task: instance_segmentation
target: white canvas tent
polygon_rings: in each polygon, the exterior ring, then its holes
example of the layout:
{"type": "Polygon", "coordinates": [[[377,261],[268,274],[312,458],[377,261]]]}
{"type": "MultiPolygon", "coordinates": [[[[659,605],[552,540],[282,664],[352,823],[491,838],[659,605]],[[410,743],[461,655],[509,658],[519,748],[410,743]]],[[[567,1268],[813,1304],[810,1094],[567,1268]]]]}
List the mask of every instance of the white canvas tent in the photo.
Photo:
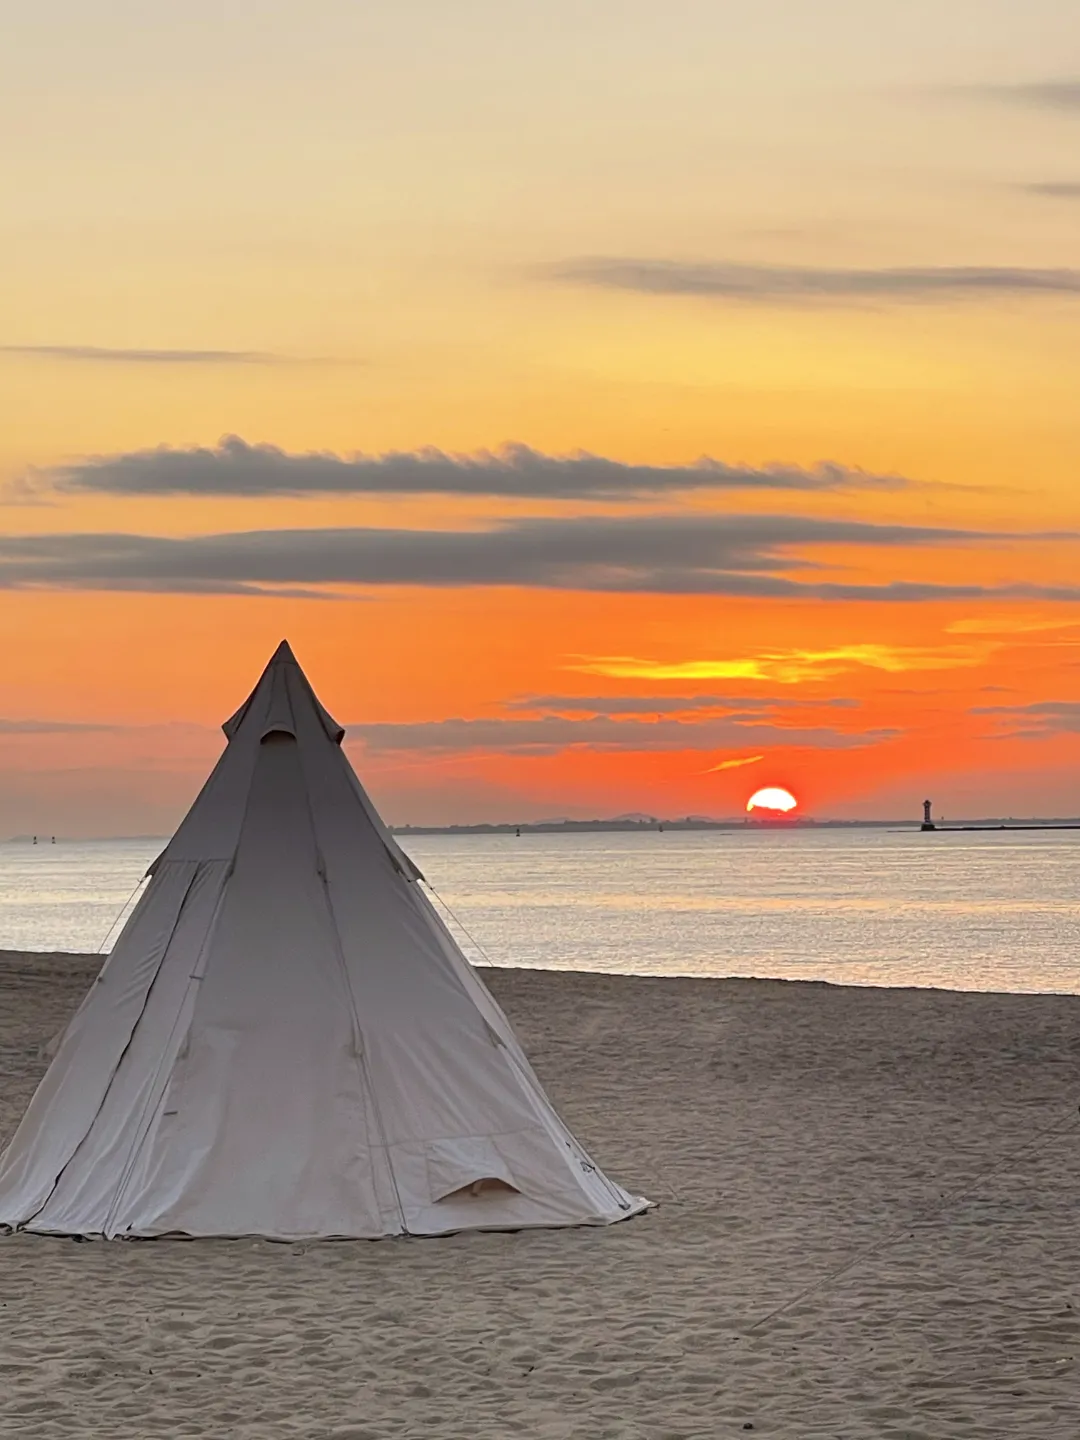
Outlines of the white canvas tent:
{"type": "Polygon", "coordinates": [[[344,733],[319,703],[287,644],[281,644],[246,704],[224,725],[228,746],[171,843],[151,868],[149,884],[71,1025],[0,1163],[0,1225],[38,1232],[113,1237],[257,1235],[276,1238],[434,1235],[466,1229],[607,1224],[646,1207],[600,1173],[554,1112],[502,1012],[443,924],[420,883],[423,878],[381,822],[340,746],[344,733]]]}

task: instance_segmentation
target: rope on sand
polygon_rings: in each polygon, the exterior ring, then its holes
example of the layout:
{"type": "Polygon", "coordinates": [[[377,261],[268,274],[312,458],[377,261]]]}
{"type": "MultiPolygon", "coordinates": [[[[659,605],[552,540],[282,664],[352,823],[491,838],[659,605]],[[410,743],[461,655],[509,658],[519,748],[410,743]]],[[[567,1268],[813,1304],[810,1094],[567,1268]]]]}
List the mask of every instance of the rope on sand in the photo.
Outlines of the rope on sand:
{"type": "Polygon", "coordinates": [[[1029,1156],[1040,1150],[1052,1139],[1080,1126],[1080,1113],[1067,1116],[1035,1134],[1031,1139],[954,1191],[944,1193],[935,1201],[928,1202],[908,1221],[865,1247],[840,1266],[829,1272],[755,1321],[744,1331],[743,1338],[748,1337],[803,1301],[827,1288],[856,1268],[864,1261],[912,1233],[913,1228],[950,1205],[968,1196],[988,1180],[1024,1156],[1029,1156]]]}

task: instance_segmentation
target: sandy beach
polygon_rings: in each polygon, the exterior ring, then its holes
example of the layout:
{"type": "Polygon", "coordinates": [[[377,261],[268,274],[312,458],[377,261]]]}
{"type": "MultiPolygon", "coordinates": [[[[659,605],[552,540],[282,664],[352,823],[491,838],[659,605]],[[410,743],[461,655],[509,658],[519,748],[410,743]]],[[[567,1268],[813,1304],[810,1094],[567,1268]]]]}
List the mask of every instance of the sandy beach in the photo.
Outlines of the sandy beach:
{"type": "MultiPolygon", "coordinates": [[[[378,1440],[391,1437],[683,1440],[745,1433],[803,1440],[935,1440],[962,1436],[1076,1440],[1080,1415],[1080,997],[982,995],[776,982],[645,979],[502,970],[485,972],[561,1113],[612,1176],[658,1203],[647,1216],[608,1229],[463,1236],[440,1240],[284,1245],[256,1241],[92,1243],[20,1235],[0,1241],[0,1435],[29,1439],[174,1436],[378,1440]],[[861,1255],[850,1270],[798,1301],[800,1293],[861,1255]]],[[[77,1005],[99,962],[83,957],[0,954],[0,1143],[8,1137],[44,1068],[44,1046],[77,1005]]]]}

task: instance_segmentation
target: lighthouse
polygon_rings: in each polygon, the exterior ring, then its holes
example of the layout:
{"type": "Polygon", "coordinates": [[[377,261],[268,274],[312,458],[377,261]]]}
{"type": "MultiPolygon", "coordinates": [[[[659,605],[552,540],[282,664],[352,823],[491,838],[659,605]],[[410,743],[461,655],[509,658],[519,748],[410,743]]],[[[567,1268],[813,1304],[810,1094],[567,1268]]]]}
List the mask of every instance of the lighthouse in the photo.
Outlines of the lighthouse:
{"type": "Polygon", "coordinates": [[[928,799],[923,802],[924,816],[921,828],[922,832],[933,831],[937,828],[932,820],[932,802],[928,799]]]}

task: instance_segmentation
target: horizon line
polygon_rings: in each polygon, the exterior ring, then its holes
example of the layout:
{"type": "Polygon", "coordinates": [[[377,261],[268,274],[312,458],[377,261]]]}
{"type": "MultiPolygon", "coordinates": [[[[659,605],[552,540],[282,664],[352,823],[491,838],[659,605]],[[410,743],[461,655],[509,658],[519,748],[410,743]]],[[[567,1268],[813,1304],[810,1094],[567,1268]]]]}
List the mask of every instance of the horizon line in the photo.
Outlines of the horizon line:
{"type": "MultiPolygon", "coordinates": [[[[583,829],[641,831],[662,827],[680,830],[776,828],[878,828],[897,826],[921,830],[922,820],[911,816],[878,818],[831,816],[757,816],[742,813],[725,817],[694,816],[666,817],[640,815],[576,819],[571,817],[549,820],[484,821],[436,823],[413,822],[386,825],[392,834],[459,834],[511,831],[555,834],[583,829]]],[[[50,848],[52,844],[117,843],[170,843],[175,834],[102,834],[79,836],[57,834],[48,831],[19,833],[0,840],[0,845],[36,845],[50,848]]],[[[1034,826],[1046,829],[1080,827],[1080,816],[1009,816],[959,816],[949,819],[935,817],[934,826],[940,830],[977,826],[1000,828],[1034,826]]]]}

